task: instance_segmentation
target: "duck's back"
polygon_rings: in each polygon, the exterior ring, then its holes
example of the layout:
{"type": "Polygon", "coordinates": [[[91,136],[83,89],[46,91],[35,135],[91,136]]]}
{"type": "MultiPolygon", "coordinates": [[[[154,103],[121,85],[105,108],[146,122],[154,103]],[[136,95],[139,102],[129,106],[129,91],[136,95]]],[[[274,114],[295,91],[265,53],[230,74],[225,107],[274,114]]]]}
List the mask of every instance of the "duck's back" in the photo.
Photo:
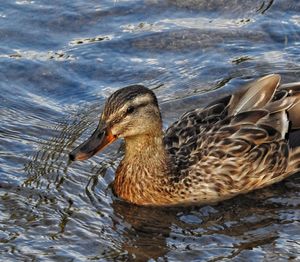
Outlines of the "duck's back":
{"type": "Polygon", "coordinates": [[[219,200],[231,197],[236,194],[263,187],[279,181],[300,170],[300,147],[291,148],[288,138],[289,133],[300,129],[300,83],[279,86],[280,77],[276,75],[271,75],[253,82],[239,92],[216,101],[203,109],[196,109],[186,113],[166,131],[165,138],[166,148],[170,155],[175,166],[173,175],[177,178],[178,182],[184,184],[186,190],[196,192],[188,195],[198,202],[197,195],[200,191],[204,191],[208,198],[215,198],[219,200]]]}

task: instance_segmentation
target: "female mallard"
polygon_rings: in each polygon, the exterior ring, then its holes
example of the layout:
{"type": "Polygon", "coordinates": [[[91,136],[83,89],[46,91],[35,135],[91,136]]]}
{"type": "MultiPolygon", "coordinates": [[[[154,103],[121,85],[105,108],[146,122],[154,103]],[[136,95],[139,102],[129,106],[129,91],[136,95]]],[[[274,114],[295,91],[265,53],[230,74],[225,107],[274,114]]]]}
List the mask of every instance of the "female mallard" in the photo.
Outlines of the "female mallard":
{"type": "Polygon", "coordinates": [[[140,85],[128,86],[117,91],[108,98],[97,129],[87,141],[76,148],[70,155],[70,160],[83,160],[92,156],[118,138],[125,138],[125,155],[118,168],[113,186],[115,194],[126,201],[141,205],[162,205],[203,204],[217,202],[244,193],[276,183],[293,174],[300,171],[300,147],[291,147],[287,134],[296,132],[300,127],[300,83],[279,85],[280,75],[269,75],[249,84],[241,91],[216,101],[203,109],[195,109],[186,113],[163,133],[161,116],[156,97],[152,91],[140,85]]]}

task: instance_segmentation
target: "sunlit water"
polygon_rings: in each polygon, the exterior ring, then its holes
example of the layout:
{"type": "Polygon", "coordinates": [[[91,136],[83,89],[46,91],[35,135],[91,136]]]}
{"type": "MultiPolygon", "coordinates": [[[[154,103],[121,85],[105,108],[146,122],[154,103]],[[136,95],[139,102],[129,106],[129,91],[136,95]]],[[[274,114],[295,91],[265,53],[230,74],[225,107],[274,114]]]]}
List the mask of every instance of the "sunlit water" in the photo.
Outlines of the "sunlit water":
{"type": "Polygon", "coordinates": [[[109,186],[114,177],[114,172],[123,153],[119,142],[89,160],[68,165],[68,153],[88,136],[96,126],[105,98],[115,90],[126,85],[140,83],[153,89],[159,98],[166,127],[186,110],[205,105],[208,101],[237,89],[245,82],[268,73],[280,73],[284,82],[300,80],[300,2],[295,0],[248,0],[244,1],[234,0],[121,1],[87,0],[62,1],[30,0],[20,1],[2,0],[0,4],[0,159],[0,261],[75,261],[104,260],[213,261],[275,261],[300,261],[300,178],[296,175],[276,185],[216,205],[188,208],[143,208],[122,202],[113,195],[109,186]]]}

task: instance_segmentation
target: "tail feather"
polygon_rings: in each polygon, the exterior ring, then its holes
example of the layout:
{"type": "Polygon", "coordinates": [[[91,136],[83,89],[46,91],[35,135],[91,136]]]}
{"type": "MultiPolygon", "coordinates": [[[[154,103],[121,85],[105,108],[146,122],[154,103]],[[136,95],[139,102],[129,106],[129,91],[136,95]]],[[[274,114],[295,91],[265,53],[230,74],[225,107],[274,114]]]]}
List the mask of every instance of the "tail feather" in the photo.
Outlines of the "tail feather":
{"type": "Polygon", "coordinates": [[[267,104],[263,109],[267,110],[268,111],[272,114],[272,113],[276,113],[282,111],[288,110],[292,108],[297,102],[297,98],[293,96],[289,97],[286,97],[279,100],[273,101],[267,104]]]}
{"type": "Polygon", "coordinates": [[[295,82],[293,83],[282,84],[279,86],[279,90],[287,90],[290,94],[294,94],[300,92],[300,82],[295,82]]]}
{"type": "Polygon", "coordinates": [[[280,132],[282,138],[286,138],[285,137],[288,132],[289,128],[289,123],[288,119],[287,114],[285,111],[281,111],[270,115],[266,118],[262,118],[258,123],[259,124],[267,125],[272,127],[276,129],[276,130],[280,132]]]}
{"type": "Polygon", "coordinates": [[[263,107],[271,100],[275,93],[280,81],[280,76],[275,74],[271,74],[273,75],[268,75],[257,80],[249,84],[246,89],[241,92],[234,94],[230,102],[230,106],[228,110],[229,115],[236,115],[236,114],[255,109],[258,109],[263,107]]]}
{"type": "Polygon", "coordinates": [[[289,116],[289,118],[291,122],[291,130],[300,129],[300,82],[296,82],[294,83],[289,83],[280,85],[279,88],[280,91],[287,91],[290,96],[297,100],[294,104],[295,105],[288,110],[289,116]]]}
{"type": "Polygon", "coordinates": [[[300,93],[291,97],[295,97],[296,100],[293,107],[292,107],[288,110],[289,116],[289,118],[291,122],[291,129],[293,130],[300,129],[300,93]]]}
{"type": "MultiPolygon", "coordinates": [[[[289,96],[291,97],[284,97],[279,100],[276,100],[271,102],[266,105],[263,109],[267,110],[270,114],[268,117],[262,118],[258,123],[263,124],[270,125],[281,133],[282,138],[285,138],[286,134],[289,132],[290,126],[294,125],[296,122],[298,115],[294,113],[294,111],[290,112],[295,106],[298,102],[297,97],[293,96],[289,96]],[[291,119],[290,115],[291,116],[292,114],[293,118],[291,119]],[[290,123],[291,122],[294,124],[290,125],[290,123]]],[[[296,108],[295,112],[296,111],[300,112],[298,108],[296,108]]],[[[299,119],[300,121],[300,116],[299,119]]]]}
{"type": "Polygon", "coordinates": [[[243,123],[248,122],[268,125],[278,130],[281,134],[283,139],[289,131],[289,127],[292,130],[300,129],[300,82],[288,84],[279,85],[280,80],[280,76],[276,74],[272,74],[261,78],[249,84],[241,91],[232,95],[229,102],[227,98],[228,114],[233,117],[232,123],[243,123]]]}

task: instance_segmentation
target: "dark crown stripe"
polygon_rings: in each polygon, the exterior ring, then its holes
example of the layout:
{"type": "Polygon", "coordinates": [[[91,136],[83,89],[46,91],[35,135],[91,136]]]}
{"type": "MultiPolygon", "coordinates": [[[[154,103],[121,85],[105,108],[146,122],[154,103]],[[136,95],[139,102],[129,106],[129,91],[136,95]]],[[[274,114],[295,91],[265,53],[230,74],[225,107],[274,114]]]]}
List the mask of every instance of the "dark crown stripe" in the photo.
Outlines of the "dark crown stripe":
{"type": "Polygon", "coordinates": [[[154,93],[149,89],[141,85],[131,85],[118,90],[109,97],[107,101],[106,105],[110,105],[105,107],[105,112],[103,112],[107,115],[109,115],[116,111],[125,104],[135,99],[136,97],[148,94],[152,97],[153,100],[148,103],[152,103],[158,106],[158,103],[154,93]]]}

